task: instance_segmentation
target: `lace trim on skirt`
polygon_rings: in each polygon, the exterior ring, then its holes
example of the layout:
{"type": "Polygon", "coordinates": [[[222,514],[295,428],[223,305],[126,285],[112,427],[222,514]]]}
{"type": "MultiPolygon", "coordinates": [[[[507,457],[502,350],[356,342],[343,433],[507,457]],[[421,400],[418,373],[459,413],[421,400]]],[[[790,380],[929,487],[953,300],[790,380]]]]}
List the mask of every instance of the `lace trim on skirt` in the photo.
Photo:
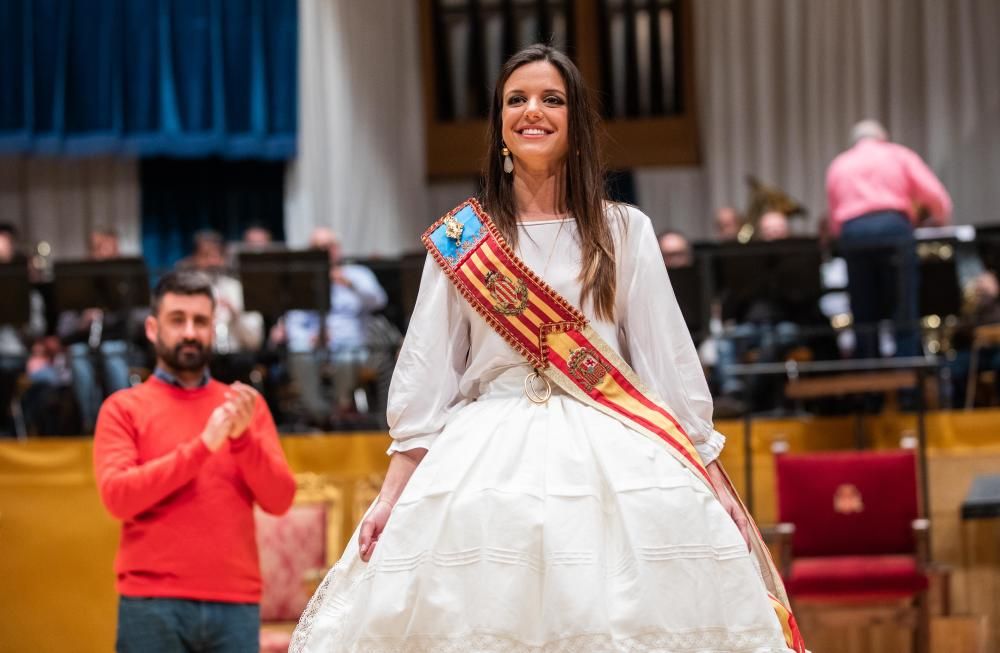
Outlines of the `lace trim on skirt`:
{"type": "Polygon", "coordinates": [[[529,644],[512,637],[497,634],[471,633],[453,638],[413,637],[402,640],[386,640],[364,639],[354,644],[350,649],[351,653],[492,653],[785,653],[789,650],[782,644],[776,643],[774,630],[760,629],[751,631],[702,630],[686,632],[655,632],[628,638],[614,638],[605,634],[586,634],[539,644],[529,644]]]}

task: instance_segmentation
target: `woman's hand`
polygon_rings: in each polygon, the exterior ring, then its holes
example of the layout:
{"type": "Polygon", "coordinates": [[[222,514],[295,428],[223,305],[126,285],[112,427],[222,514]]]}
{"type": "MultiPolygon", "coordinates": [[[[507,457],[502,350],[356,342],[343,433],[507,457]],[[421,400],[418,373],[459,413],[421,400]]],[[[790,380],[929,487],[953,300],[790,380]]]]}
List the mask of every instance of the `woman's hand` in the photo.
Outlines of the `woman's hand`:
{"type": "Polygon", "coordinates": [[[369,561],[380,536],[383,532],[392,510],[392,504],[387,500],[380,498],[362,522],[359,538],[359,548],[361,560],[365,562],[369,561]]]}
{"type": "Polygon", "coordinates": [[[729,486],[719,465],[714,461],[706,467],[713,484],[716,488],[720,503],[736,524],[747,545],[748,550],[752,550],[750,529],[751,527],[744,511],[729,491],[729,486]]]}
{"type": "Polygon", "coordinates": [[[359,537],[359,551],[362,562],[369,561],[376,545],[384,530],[394,505],[401,495],[409,479],[427,452],[427,448],[415,448],[411,450],[396,452],[391,456],[388,470],[376,503],[362,522],[359,537]]]}

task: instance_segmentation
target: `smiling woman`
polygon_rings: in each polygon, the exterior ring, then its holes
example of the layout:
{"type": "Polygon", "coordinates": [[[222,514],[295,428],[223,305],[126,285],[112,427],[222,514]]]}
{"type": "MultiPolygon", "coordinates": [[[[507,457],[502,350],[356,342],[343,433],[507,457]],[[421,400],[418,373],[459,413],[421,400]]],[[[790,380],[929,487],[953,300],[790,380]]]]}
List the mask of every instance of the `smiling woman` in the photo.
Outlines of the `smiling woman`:
{"type": "Polygon", "coordinates": [[[518,223],[572,215],[581,235],[582,264],[580,271],[583,298],[593,295],[597,313],[606,319],[612,316],[615,291],[614,255],[615,245],[605,210],[605,172],[597,133],[599,121],[592,95],[577,68],[566,55],[548,46],[533,45],[517,53],[506,62],[497,80],[487,133],[488,153],[483,205],[509,243],[516,244],[519,239],[518,223]],[[513,175],[505,172],[494,153],[503,151],[508,140],[514,161],[513,175]]]}
{"type": "Polygon", "coordinates": [[[530,174],[532,170],[541,175],[551,175],[563,166],[568,147],[566,95],[565,86],[557,68],[547,61],[538,61],[521,67],[514,71],[508,79],[503,92],[503,140],[513,155],[514,169],[520,175],[530,174]]]}
{"type": "Polygon", "coordinates": [[[804,648],[786,606],[776,571],[761,553],[761,545],[716,460],[725,441],[711,423],[712,402],[697,356],[668,280],[650,220],[635,208],[606,201],[596,136],[597,118],[579,72],[565,54],[538,44],[515,54],[500,71],[490,110],[487,166],[483,197],[462,204],[429,227],[422,240],[429,251],[418,298],[393,377],[388,410],[391,461],[382,488],[344,554],[321,585],[297,627],[290,651],[397,653],[472,651],[496,653],[723,651],[730,653],[802,653],[804,648]]]}

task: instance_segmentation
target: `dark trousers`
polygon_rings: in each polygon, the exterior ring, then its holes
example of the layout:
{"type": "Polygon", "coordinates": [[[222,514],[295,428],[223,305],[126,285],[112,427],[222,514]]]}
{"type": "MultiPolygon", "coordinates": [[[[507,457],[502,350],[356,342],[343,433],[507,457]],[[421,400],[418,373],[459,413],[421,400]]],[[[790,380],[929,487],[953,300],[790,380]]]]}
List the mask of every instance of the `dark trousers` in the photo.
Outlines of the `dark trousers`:
{"type": "Polygon", "coordinates": [[[228,603],[179,599],[124,597],[120,598],[116,650],[120,653],[252,653],[259,650],[259,606],[255,604],[228,603]]]}
{"type": "Polygon", "coordinates": [[[906,214],[895,211],[882,211],[866,214],[848,221],[842,227],[839,244],[848,267],[848,286],[857,340],[856,357],[863,358],[877,357],[879,353],[877,325],[880,320],[892,319],[894,323],[897,356],[915,356],[920,352],[919,329],[919,267],[912,226],[906,214]]]}
{"type": "Polygon", "coordinates": [[[128,343],[120,340],[109,340],[101,343],[99,348],[94,352],[87,343],[73,343],[68,348],[69,360],[73,376],[73,389],[76,396],[81,416],[83,433],[92,433],[96,424],[97,417],[104,398],[121,389],[129,387],[128,343]]]}
{"type": "Polygon", "coordinates": [[[24,370],[26,361],[24,356],[8,355],[0,355],[0,435],[13,434],[15,429],[11,412],[12,400],[15,396],[17,381],[24,370]]]}

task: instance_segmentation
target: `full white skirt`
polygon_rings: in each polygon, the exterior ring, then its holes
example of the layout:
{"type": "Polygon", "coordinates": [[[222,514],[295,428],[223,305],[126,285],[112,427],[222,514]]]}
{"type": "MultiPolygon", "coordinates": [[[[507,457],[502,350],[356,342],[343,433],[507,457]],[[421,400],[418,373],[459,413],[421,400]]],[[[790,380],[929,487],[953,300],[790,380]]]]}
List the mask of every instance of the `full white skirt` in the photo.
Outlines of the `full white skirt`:
{"type": "Polygon", "coordinates": [[[755,565],[736,526],[704,484],[660,446],[614,420],[557,391],[546,405],[533,405],[523,395],[520,376],[505,375],[480,398],[457,413],[418,466],[393,511],[369,564],[360,561],[356,535],[314,596],[295,633],[291,650],[330,653],[594,653],[787,653],[784,638],[755,565]]]}

